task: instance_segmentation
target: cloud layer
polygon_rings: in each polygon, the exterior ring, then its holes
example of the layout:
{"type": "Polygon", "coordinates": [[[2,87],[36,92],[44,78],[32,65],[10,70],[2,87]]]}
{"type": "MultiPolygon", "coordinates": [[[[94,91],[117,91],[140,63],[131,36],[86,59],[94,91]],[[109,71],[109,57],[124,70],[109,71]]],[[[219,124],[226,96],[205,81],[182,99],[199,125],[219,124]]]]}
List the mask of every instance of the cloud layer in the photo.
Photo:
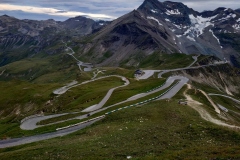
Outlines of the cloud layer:
{"type": "MultiPolygon", "coordinates": [[[[135,9],[143,3],[143,0],[86,0],[88,1],[82,0],[56,0],[52,1],[46,0],[36,0],[32,1],[26,0],[0,0],[0,14],[9,14],[10,16],[14,16],[21,19],[48,19],[52,18],[58,20],[64,20],[70,17],[80,16],[86,16],[95,19],[103,19],[107,20],[114,19],[135,9]]],[[[188,6],[198,11],[209,10],[213,10],[219,7],[223,7],[235,9],[240,8],[240,0],[229,0],[225,1],[213,0],[173,0],[177,2],[182,2],[188,6]]]]}

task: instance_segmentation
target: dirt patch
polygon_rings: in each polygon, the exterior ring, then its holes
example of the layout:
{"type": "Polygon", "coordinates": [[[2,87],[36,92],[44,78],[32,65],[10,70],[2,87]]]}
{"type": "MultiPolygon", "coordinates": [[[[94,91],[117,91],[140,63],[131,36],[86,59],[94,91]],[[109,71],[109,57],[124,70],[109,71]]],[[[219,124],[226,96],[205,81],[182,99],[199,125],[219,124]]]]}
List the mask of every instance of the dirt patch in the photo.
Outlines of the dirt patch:
{"type": "MultiPolygon", "coordinates": [[[[186,93],[187,89],[184,93],[184,95],[186,98],[188,102],[188,105],[199,113],[201,117],[205,120],[221,126],[223,126],[231,128],[240,129],[240,127],[238,126],[228,124],[220,120],[214,118],[204,109],[202,107],[203,104],[199,102],[194,100],[188,95],[186,93]]],[[[191,89],[191,87],[188,83],[188,89],[191,89]]]]}
{"type": "Polygon", "coordinates": [[[214,102],[212,100],[203,90],[199,90],[208,100],[214,108],[215,109],[215,113],[216,111],[219,115],[221,113],[220,108],[219,110],[218,106],[216,106],[214,102]]]}

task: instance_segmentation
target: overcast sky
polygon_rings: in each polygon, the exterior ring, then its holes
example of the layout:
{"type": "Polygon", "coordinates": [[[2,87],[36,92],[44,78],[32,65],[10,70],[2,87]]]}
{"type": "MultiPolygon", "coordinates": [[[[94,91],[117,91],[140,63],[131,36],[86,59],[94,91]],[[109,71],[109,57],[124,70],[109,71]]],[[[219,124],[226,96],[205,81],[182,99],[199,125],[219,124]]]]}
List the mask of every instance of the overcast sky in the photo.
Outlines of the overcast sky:
{"type": "MultiPolygon", "coordinates": [[[[53,19],[62,21],[67,19],[71,17],[80,16],[80,15],[89,17],[94,19],[98,19],[111,20],[116,18],[137,8],[142,4],[144,0],[0,0],[0,15],[6,14],[21,19],[33,19],[40,20],[53,19]]],[[[219,7],[223,7],[235,9],[240,8],[240,0],[173,0],[176,2],[182,2],[191,8],[198,11],[209,10],[213,10],[219,7]]]]}

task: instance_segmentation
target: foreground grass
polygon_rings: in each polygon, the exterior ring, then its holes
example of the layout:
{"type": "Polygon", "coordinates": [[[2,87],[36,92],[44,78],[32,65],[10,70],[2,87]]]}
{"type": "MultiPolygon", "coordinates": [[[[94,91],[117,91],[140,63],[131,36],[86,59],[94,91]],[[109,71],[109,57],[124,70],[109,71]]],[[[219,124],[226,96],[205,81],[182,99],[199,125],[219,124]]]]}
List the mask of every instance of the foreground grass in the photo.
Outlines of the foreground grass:
{"type": "MultiPolygon", "coordinates": [[[[78,131],[73,134],[59,138],[39,142],[5,149],[0,149],[0,155],[2,159],[126,159],[127,155],[135,159],[240,159],[240,133],[229,129],[217,126],[211,123],[202,120],[197,112],[187,106],[177,105],[178,97],[168,102],[164,101],[157,101],[138,107],[131,108],[127,110],[122,110],[113,114],[111,114],[101,121],[85,129],[78,131]]],[[[181,98],[181,95],[176,96],[181,98]]]]}

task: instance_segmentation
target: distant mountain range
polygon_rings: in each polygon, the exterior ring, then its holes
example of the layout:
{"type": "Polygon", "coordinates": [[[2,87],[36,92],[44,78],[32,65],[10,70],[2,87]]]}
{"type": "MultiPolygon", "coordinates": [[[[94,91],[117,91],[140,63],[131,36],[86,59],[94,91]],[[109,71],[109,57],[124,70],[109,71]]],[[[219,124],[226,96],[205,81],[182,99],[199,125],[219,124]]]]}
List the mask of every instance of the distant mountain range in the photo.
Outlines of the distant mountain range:
{"type": "Polygon", "coordinates": [[[11,62],[43,52],[50,54],[56,54],[64,49],[64,45],[61,46],[61,40],[68,40],[70,45],[75,48],[76,55],[83,59],[101,66],[116,66],[120,65],[137,66],[143,58],[156,52],[161,53],[174,53],[197,54],[213,55],[223,60],[225,59],[230,60],[233,64],[237,66],[239,62],[240,50],[240,9],[235,10],[224,8],[218,8],[213,11],[205,11],[200,13],[188,7],[182,3],[172,2],[168,1],[164,2],[160,2],[157,0],[145,0],[139,8],[111,22],[101,21],[96,21],[83,17],[79,17],[71,18],[63,22],[57,22],[53,20],[42,21],[24,20],[20,20],[5,15],[0,17],[0,67],[11,62]],[[22,54],[13,54],[19,50],[22,54]]]}

